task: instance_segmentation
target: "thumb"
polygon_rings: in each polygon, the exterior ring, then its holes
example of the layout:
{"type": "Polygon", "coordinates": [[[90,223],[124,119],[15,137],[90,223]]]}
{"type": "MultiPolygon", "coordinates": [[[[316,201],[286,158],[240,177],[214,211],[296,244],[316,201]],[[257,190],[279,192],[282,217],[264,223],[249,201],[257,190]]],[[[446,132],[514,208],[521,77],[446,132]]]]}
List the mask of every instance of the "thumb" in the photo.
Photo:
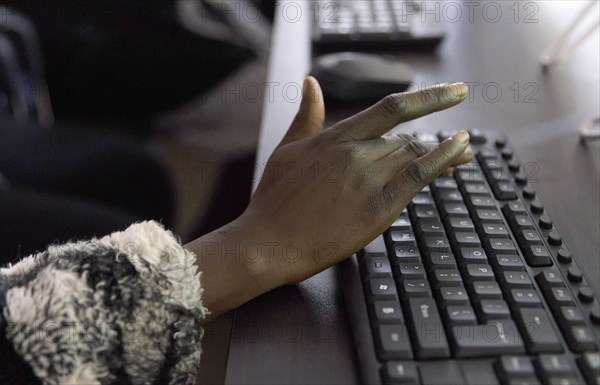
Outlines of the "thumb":
{"type": "Polygon", "coordinates": [[[318,81],[314,78],[309,76],[304,79],[303,86],[303,94],[300,108],[279,146],[287,144],[298,140],[316,135],[322,132],[325,116],[325,109],[322,91],[318,81]]]}

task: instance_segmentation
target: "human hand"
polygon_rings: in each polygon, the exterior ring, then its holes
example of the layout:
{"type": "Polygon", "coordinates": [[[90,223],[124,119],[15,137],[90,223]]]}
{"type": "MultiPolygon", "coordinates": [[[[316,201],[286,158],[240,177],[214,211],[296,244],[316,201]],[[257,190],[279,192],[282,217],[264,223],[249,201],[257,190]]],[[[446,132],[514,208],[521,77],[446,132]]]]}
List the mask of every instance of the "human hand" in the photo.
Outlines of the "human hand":
{"type": "Polygon", "coordinates": [[[259,262],[268,264],[269,276],[280,284],[289,284],[299,282],[352,255],[388,228],[412,199],[416,193],[450,167],[469,161],[473,155],[468,145],[468,134],[462,131],[439,145],[425,144],[408,135],[381,136],[401,123],[454,106],[463,101],[467,94],[467,87],[462,83],[437,86],[414,92],[391,95],[365,110],[323,131],[324,113],[323,97],[316,79],[310,77],[305,80],[302,105],[287,133],[268,161],[264,174],[246,212],[236,222],[237,229],[244,228],[252,234],[247,237],[260,245],[262,241],[275,245],[268,258],[256,258],[259,262]]]}

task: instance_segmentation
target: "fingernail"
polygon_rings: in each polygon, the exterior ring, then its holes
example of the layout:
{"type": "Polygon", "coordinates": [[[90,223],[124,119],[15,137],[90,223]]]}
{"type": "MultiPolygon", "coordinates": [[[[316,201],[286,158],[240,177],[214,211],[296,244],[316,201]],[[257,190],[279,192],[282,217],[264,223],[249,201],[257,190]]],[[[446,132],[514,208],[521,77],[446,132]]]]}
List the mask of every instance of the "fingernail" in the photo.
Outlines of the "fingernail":
{"type": "Polygon", "coordinates": [[[468,133],[466,131],[462,130],[460,131],[451,138],[463,144],[467,144],[469,141],[470,137],[468,133]]]}
{"type": "Polygon", "coordinates": [[[443,175],[448,177],[453,175],[454,169],[455,169],[454,167],[450,167],[448,168],[444,171],[443,175]]]}
{"type": "Polygon", "coordinates": [[[449,96],[448,94],[448,99],[451,100],[459,100],[465,98],[468,93],[468,88],[465,83],[459,82],[457,83],[453,83],[448,86],[449,96]]]}
{"type": "Polygon", "coordinates": [[[302,98],[300,108],[303,109],[308,101],[308,94],[310,85],[309,82],[309,78],[305,76],[302,87],[302,98]]]}
{"type": "Polygon", "coordinates": [[[473,155],[473,151],[471,146],[469,145],[465,151],[464,154],[467,156],[471,156],[473,155]]]}
{"type": "Polygon", "coordinates": [[[309,78],[307,77],[305,77],[303,83],[303,88],[302,93],[303,97],[306,97],[308,92],[309,86],[310,88],[309,78]]]}

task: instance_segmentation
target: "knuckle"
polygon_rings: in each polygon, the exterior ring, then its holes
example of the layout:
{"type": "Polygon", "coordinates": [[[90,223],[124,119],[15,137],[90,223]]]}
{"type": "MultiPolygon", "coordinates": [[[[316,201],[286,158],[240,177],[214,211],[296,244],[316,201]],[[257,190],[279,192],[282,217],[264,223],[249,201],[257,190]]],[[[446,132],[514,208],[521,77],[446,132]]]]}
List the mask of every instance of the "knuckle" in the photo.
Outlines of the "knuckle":
{"type": "Polygon", "coordinates": [[[351,164],[355,164],[356,160],[360,158],[361,150],[359,146],[353,142],[347,142],[340,146],[339,151],[339,155],[341,159],[344,163],[351,164]]]}
{"type": "Polygon", "coordinates": [[[395,134],[396,138],[397,138],[402,141],[409,142],[416,140],[416,138],[412,135],[405,133],[397,133],[399,134],[395,134]]]}
{"type": "Polygon", "coordinates": [[[430,150],[428,146],[421,142],[417,141],[414,141],[407,143],[406,147],[405,145],[407,151],[416,157],[420,157],[426,155],[430,150]]]}
{"type": "Polygon", "coordinates": [[[379,103],[379,106],[383,113],[389,116],[403,115],[407,113],[409,106],[407,100],[403,94],[391,94],[382,99],[379,103]]]}
{"type": "Polygon", "coordinates": [[[440,164],[441,165],[445,164],[449,162],[454,158],[453,154],[449,149],[444,147],[445,146],[439,146],[437,152],[438,150],[438,155],[436,158],[436,164],[440,164]]]}
{"type": "Polygon", "coordinates": [[[417,185],[422,183],[427,179],[429,175],[429,171],[424,162],[414,161],[409,164],[404,170],[406,177],[410,183],[417,185]]]}
{"type": "Polygon", "coordinates": [[[343,141],[344,134],[342,128],[341,130],[338,126],[334,126],[324,131],[319,137],[322,139],[320,141],[322,146],[324,146],[328,148],[333,145],[343,141]]]}

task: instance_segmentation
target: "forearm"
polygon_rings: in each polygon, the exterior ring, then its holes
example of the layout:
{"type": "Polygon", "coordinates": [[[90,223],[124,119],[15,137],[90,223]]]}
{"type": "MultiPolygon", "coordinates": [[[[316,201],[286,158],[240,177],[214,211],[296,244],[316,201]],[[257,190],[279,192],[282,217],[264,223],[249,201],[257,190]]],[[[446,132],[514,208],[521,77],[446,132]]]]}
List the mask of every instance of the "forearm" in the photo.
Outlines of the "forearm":
{"type": "Polygon", "coordinates": [[[283,284],[269,262],[269,242],[259,240],[259,229],[254,226],[250,226],[244,218],[240,218],[221,228],[188,243],[184,247],[196,254],[196,262],[198,269],[202,272],[203,304],[210,311],[205,320],[210,320],[249,301],[254,298],[270,290],[283,284]]]}

